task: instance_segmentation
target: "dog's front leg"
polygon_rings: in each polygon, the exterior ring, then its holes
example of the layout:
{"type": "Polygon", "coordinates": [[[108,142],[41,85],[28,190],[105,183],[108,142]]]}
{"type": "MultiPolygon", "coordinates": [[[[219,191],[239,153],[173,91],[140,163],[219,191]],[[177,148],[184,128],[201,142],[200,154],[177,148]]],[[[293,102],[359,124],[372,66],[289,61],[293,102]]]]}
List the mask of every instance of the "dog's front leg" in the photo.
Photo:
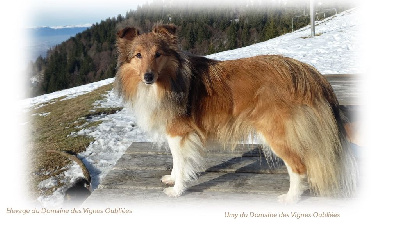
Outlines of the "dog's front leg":
{"type": "Polygon", "coordinates": [[[167,184],[174,184],[174,186],[164,189],[164,191],[168,196],[175,197],[182,195],[185,190],[186,190],[188,182],[197,178],[198,172],[203,171],[203,144],[201,140],[198,135],[194,133],[191,133],[184,136],[167,136],[167,140],[172,154],[173,160],[173,167],[172,171],[170,175],[163,176],[162,181],[167,184]]]}
{"type": "MultiPolygon", "coordinates": [[[[172,152],[173,161],[173,165],[172,170],[170,175],[166,175],[162,176],[161,181],[163,183],[169,186],[174,186],[176,178],[175,171],[176,173],[176,168],[178,168],[177,164],[176,166],[178,160],[177,159],[176,152],[180,150],[173,150],[173,148],[171,146],[171,141],[168,141],[170,148],[171,154],[172,152]]],[[[170,139],[169,137],[168,139],[170,139]]]]}

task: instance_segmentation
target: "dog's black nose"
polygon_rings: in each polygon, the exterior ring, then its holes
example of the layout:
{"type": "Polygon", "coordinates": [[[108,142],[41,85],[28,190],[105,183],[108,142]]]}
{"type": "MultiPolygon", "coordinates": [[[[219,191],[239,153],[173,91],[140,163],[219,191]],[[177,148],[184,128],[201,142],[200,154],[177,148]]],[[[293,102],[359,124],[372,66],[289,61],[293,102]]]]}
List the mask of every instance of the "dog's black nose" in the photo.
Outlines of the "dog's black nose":
{"type": "Polygon", "coordinates": [[[144,81],[145,79],[146,84],[150,84],[154,82],[154,74],[150,72],[149,73],[145,73],[144,76],[144,81]]]}

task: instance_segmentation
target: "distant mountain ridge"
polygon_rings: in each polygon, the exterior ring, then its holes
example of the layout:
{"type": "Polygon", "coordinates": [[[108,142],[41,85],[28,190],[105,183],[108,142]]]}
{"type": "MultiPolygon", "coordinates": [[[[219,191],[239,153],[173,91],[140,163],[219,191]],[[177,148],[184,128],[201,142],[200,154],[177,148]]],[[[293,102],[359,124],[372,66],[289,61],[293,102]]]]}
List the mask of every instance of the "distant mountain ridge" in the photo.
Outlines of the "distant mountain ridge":
{"type": "Polygon", "coordinates": [[[30,54],[30,60],[36,60],[38,56],[46,57],[47,51],[56,45],[61,43],[65,41],[79,33],[84,31],[88,29],[91,25],[89,27],[88,23],[87,25],[74,25],[51,27],[48,26],[40,27],[27,28],[27,31],[30,37],[28,48],[27,50],[30,54]]]}
{"type": "Polygon", "coordinates": [[[62,29],[66,28],[64,29],[73,28],[89,28],[94,24],[89,23],[88,24],[84,24],[72,25],[54,26],[43,26],[45,27],[49,27],[53,29],[62,29]]]}
{"type": "Polygon", "coordinates": [[[83,31],[89,28],[90,27],[74,26],[62,26],[54,27],[44,26],[46,27],[28,28],[28,32],[35,37],[33,38],[46,36],[65,35],[70,35],[74,36],[78,33],[83,31]]]}

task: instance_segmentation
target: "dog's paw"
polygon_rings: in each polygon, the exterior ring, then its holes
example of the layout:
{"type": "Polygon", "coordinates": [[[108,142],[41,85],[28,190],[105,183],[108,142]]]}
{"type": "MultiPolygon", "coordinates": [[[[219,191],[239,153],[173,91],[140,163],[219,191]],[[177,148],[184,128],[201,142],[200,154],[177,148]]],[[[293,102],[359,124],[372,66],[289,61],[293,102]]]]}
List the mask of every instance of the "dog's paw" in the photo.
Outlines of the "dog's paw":
{"type": "Polygon", "coordinates": [[[279,196],[278,197],[278,202],[286,204],[293,204],[297,203],[300,199],[301,197],[296,195],[284,194],[279,196]]]}
{"type": "Polygon", "coordinates": [[[182,195],[183,191],[184,190],[176,190],[176,188],[172,187],[167,187],[169,188],[165,188],[163,192],[168,196],[171,197],[178,197],[182,195]]]}
{"type": "Polygon", "coordinates": [[[167,185],[173,186],[175,183],[175,179],[170,175],[165,175],[161,178],[161,182],[167,185]]]}

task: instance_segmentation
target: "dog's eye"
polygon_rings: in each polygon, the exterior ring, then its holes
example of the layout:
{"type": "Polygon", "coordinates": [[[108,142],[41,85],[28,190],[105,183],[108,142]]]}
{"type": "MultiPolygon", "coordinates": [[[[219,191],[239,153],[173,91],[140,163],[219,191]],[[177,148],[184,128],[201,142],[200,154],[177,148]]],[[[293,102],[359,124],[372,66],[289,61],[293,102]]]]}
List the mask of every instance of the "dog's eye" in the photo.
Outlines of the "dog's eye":
{"type": "Polygon", "coordinates": [[[142,58],[142,57],[141,53],[137,53],[135,56],[138,58],[142,58]]]}
{"type": "Polygon", "coordinates": [[[157,52],[155,54],[155,58],[157,58],[161,56],[161,53],[157,52]]]}

